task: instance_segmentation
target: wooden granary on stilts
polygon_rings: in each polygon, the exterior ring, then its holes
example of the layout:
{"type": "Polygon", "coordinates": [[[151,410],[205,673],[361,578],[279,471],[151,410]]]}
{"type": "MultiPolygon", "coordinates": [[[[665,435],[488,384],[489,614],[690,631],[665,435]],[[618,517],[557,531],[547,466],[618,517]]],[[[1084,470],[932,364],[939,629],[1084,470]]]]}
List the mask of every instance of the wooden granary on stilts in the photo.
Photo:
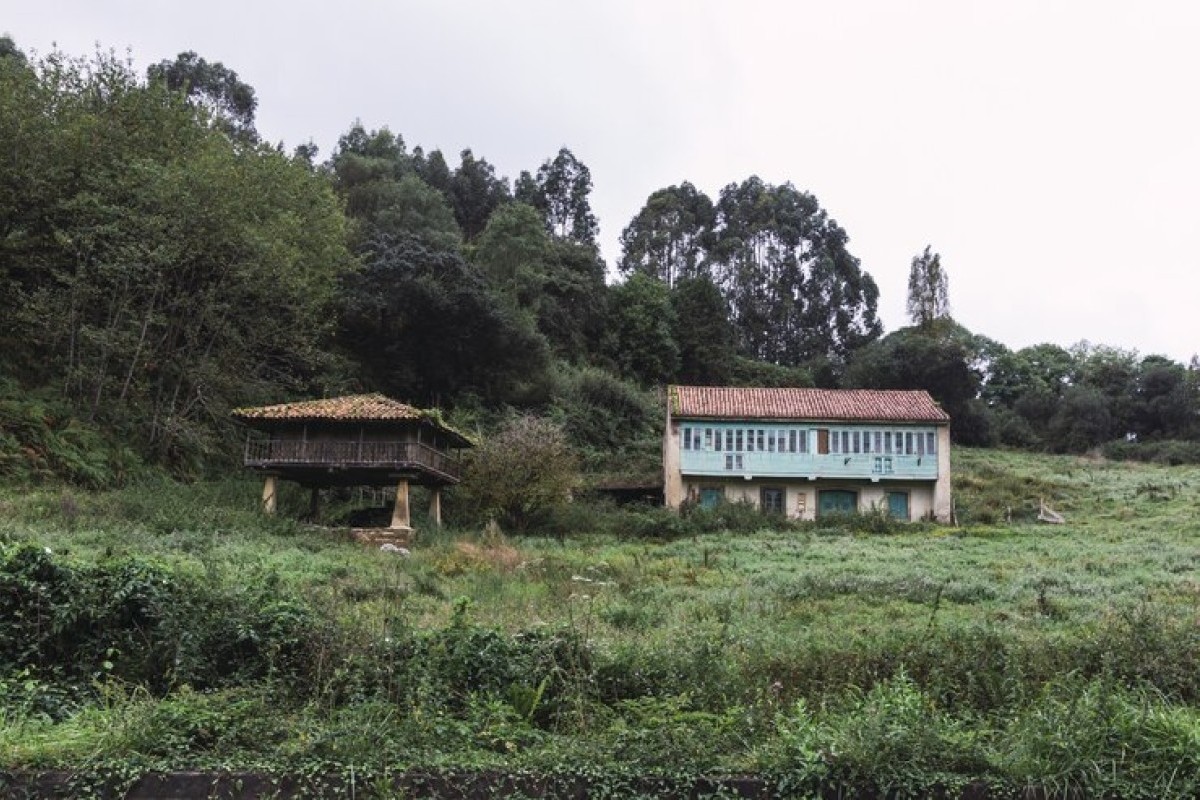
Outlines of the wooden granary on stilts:
{"type": "Polygon", "coordinates": [[[462,470],[456,453],[473,445],[470,439],[443,422],[437,410],[422,410],[379,394],[365,394],[233,410],[232,415],[251,429],[245,444],[244,465],[264,475],[262,506],[267,513],[275,513],[278,480],[289,480],[311,489],[314,514],[321,489],[346,486],[395,487],[396,493],[390,529],[410,534],[409,485],[428,486],[431,495],[430,518],[436,526],[441,524],[441,489],[459,482],[462,470]]]}

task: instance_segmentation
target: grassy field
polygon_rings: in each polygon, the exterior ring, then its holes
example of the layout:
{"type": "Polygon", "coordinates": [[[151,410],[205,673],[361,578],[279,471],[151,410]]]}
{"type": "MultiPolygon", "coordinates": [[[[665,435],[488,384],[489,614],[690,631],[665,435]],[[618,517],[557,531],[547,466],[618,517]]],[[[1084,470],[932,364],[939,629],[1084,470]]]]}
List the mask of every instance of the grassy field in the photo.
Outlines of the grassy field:
{"type": "Polygon", "coordinates": [[[45,652],[0,683],[7,695],[0,727],[0,768],[260,765],[280,769],[316,764],[372,771],[439,766],[655,773],[754,772],[803,790],[829,781],[913,791],[979,779],[1013,793],[1030,784],[1150,797],[1195,795],[1200,779],[1200,470],[960,449],[954,453],[959,528],[916,528],[879,536],[826,525],[730,532],[650,537],[664,512],[596,510],[594,534],[585,515],[565,541],[450,529],[423,536],[408,558],[351,545],[342,534],[256,514],[257,486],[243,480],[185,487],[165,484],[101,494],[13,488],[0,495],[0,540],[11,557],[24,543],[51,550],[53,562],[82,570],[137,562],[185,594],[197,631],[247,616],[265,666],[256,674],[180,665],[178,638],[189,634],[189,617],[162,624],[161,643],[143,622],[146,649],[175,646],[174,666],[153,682],[125,645],[91,650],[87,672],[50,670],[45,652]],[[276,618],[260,625],[253,615],[281,601],[305,621],[283,638],[276,618]],[[1061,527],[1035,522],[1042,500],[1067,518],[1061,527]]]}

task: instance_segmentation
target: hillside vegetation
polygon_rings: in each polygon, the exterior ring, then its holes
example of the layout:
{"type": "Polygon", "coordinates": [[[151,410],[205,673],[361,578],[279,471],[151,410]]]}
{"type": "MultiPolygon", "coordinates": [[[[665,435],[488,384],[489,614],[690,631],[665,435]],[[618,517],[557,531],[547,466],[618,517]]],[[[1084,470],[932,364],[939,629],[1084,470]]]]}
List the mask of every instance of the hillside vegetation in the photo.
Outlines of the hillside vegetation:
{"type": "Polygon", "coordinates": [[[760,774],[792,793],[832,784],[889,788],[919,797],[933,784],[955,787],[979,779],[1014,797],[1027,783],[1125,797],[1192,797],[1200,788],[1200,547],[1200,470],[962,449],[954,453],[960,527],[884,529],[868,518],[840,526],[776,525],[746,509],[729,507],[718,517],[675,518],[663,510],[579,506],[565,539],[509,538],[496,530],[428,532],[407,558],[365,549],[338,533],[256,514],[256,486],[240,480],[186,486],[162,483],[104,492],[8,489],[0,502],[0,769],[74,768],[89,780],[122,780],[145,769],[258,766],[269,770],[375,776],[416,768],[478,768],[592,775],[612,788],[633,775],[760,774]],[[1033,522],[1040,499],[1067,517],[1062,527],[1033,522]]]}

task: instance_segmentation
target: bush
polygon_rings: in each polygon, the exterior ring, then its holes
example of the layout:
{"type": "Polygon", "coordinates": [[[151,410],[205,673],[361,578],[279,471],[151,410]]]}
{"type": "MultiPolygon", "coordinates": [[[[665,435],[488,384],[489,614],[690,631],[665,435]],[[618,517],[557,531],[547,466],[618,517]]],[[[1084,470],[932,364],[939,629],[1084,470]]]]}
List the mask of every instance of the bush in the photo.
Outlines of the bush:
{"type": "Polygon", "coordinates": [[[1102,451],[1105,457],[1113,460],[1146,462],[1174,466],[1189,464],[1200,464],[1200,441],[1169,440],[1142,442],[1129,442],[1121,440],[1104,444],[1102,451]]]}
{"type": "Polygon", "coordinates": [[[471,452],[461,491],[482,515],[495,517],[503,525],[519,532],[525,532],[545,519],[554,507],[567,501],[579,483],[578,460],[569,445],[561,427],[551,421],[523,415],[512,420],[497,434],[489,438],[471,452]]]}
{"type": "Polygon", "coordinates": [[[142,467],[140,459],[130,448],[101,433],[99,428],[82,422],[62,399],[49,392],[26,393],[10,381],[0,378],[0,476],[25,483],[58,480],[89,488],[107,488],[121,485],[142,467]]]}
{"type": "Polygon", "coordinates": [[[125,559],[93,566],[74,566],[42,548],[26,546],[0,553],[0,677],[24,674],[69,688],[85,689],[98,680],[116,679],[160,694],[185,683],[199,689],[237,685],[268,678],[281,678],[285,684],[304,685],[309,675],[323,628],[304,604],[272,599],[269,585],[257,591],[236,593],[214,589],[139,559],[125,559]]]}

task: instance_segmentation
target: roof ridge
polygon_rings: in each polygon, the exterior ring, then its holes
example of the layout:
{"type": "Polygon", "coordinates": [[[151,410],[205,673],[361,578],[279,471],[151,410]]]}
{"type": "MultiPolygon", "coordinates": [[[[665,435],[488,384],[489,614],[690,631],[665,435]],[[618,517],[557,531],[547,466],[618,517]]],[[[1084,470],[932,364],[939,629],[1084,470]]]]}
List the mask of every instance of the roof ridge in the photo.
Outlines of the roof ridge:
{"type": "Polygon", "coordinates": [[[876,389],[870,388],[830,389],[814,387],[722,387],[674,385],[669,387],[673,415],[718,418],[799,419],[852,420],[862,421],[947,423],[950,417],[925,389],[876,389]]]}

